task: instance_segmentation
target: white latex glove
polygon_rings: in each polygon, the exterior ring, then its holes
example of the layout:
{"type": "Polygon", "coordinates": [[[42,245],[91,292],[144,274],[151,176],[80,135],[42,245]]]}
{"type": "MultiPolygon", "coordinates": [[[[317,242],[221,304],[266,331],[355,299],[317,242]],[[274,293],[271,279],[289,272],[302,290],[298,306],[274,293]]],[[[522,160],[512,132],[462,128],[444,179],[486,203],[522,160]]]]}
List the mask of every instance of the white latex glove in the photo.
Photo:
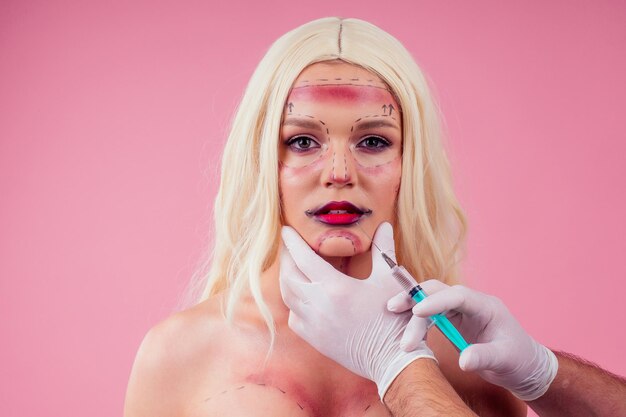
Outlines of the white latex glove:
{"type": "MultiPolygon", "coordinates": [[[[411,344],[412,351],[408,352],[401,348],[401,339],[412,314],[393,314],[387,310],[387,300],[402,289],[391,275],[389,268],[378,251],[372,250],[372,272],[369,278],[361,280],[350,277],[338,271],[314,252],[295,230],[289,227],[282,227],[282,237],[288,251],[283,248],[281,255],[280,284],[284,302],[290,309],[288,324],[291,329],[321,353],[355,373],[376,382],[381,400],[393,380],[411,362],[419,358],[435,358],[423,339],[427,333],[428,320],[414,320],[408,333],[415,342],[411,344]]],[[[374,238],[376,245],[392,257],[394,252],[393,229],[389,223],[384,223],[379,226],[374,238]]]]}
{"type": "Polygon", "coordinates": [[[507,389],[523,401],[530,401],[538,398],[546,392],[556,375],[558,368],[558,362],[555,354],[528,335],[500,299],[459,285],[449,286],[437,280],[429,280],[420,284],[429,297],[417,304],[404,293],[400,293],[388,301],[388,308],[392,311],[402,313],[412,308],[415,315],[420,318],[449,311],[448,316],[467,341],[473,344],[462,352],[459,359],[459,366],[466,371],[477,371],[481,377],[489,382],[507,389]]]}

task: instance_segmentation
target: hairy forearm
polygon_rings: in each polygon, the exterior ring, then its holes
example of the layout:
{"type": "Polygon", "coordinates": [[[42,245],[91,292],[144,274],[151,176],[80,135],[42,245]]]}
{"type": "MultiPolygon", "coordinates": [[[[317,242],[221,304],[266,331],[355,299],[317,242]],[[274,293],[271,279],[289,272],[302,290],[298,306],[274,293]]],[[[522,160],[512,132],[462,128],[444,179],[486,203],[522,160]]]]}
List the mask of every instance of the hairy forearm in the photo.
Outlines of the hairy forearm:
{"type": "Polygon", "coordinates": [[[394,417],[425,417],[451,415],[462,417],[477,416],[464,403],[443,375],[435,362],[429,359],[418,359],[410,364],[394,381],[389,388],[384,398],[384,402],[394,417]]]}
{"type": "Polygon", "coordinates": [[[584,360],[563,352],[555,352],[559,362],[558,373],[547,392],[541,397],[527,404],[542,417],[563,416],[608,416],[626,415],[626,379],[610,373],[584,360]]]}

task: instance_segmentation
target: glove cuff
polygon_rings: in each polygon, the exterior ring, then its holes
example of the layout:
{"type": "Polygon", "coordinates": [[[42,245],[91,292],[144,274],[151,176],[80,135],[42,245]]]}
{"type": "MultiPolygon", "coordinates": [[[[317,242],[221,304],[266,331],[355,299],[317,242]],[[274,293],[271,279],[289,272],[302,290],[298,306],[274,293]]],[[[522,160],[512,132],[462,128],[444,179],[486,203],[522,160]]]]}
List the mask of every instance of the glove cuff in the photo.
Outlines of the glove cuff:
{"type": "Polygon", "coordinates": [[[542,396],[548,389],[556,376],[558,369],[558,360],[553,352],[544,346],[540,344],[540,351],[537,356],[542,356],[537,365],[535,372],[518,385],[517,389],[511,391],[516,397],[524,401],[532,401],[542,396]]]}
{"type": "Polygon", "coordinates": [[[429,353],[421,353],[412,355],[408,355],[390,365],[384,372],[380,381],[376,381],[379,396],[382,402],[388,389],[400,373],[410,364],[417,359],[426,358],[434,360],[438,364],[437,360],[431,352],[429,353]]]}

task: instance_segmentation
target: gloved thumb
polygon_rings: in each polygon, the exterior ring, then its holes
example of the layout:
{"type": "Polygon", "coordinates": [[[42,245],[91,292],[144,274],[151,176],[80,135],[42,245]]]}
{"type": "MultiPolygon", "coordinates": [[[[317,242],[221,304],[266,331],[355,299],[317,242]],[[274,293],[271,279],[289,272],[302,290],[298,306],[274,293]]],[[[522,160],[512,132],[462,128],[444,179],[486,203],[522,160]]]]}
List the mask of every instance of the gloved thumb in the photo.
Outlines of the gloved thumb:
{"type": "Polygon", "coordinates": [[[383,271],[388,273],[389,267],[382,257],[380,252],[383,252],[393,260],[396,261],[393,226],[387,222],[383,222],[378,227],[373,238],[371,250],[372,264],[372,276],[380,275],[379,273],[383,271]]]}
{"type": "Polygon", "coordinates": [[[393,228],[391,224],[387,222],[382,222],[378,227],[373,238],[373,242],[381,251],[385,253],[389,256],[395,258],[395,252],[394,235],[393,228]]]}
{"type": "Polygon", "coordinates": [[[459,358],[459,365],[462,370],[467,371],[479,371],[487,369],[492,370],[497,367],[498,356],[492,345],[488,343],[482,344],[473,344],[466,348],[461,354],[459,358]]]}

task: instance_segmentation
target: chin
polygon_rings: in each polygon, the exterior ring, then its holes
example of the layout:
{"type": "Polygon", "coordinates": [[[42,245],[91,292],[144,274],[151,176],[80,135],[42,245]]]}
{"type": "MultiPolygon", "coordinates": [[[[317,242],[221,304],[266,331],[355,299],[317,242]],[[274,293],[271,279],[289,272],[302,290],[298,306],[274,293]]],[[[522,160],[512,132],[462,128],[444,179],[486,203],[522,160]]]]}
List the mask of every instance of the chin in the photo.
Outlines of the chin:
{"type": "Polygon", "coordinates": [[[315,246],[316,251],[320,256],[329,257],[350,257],[359,254],[363,252],[364,243],[360,237],[353,233],[344,231],[335,231],[326,233],[319,237],[315,246]]]}

